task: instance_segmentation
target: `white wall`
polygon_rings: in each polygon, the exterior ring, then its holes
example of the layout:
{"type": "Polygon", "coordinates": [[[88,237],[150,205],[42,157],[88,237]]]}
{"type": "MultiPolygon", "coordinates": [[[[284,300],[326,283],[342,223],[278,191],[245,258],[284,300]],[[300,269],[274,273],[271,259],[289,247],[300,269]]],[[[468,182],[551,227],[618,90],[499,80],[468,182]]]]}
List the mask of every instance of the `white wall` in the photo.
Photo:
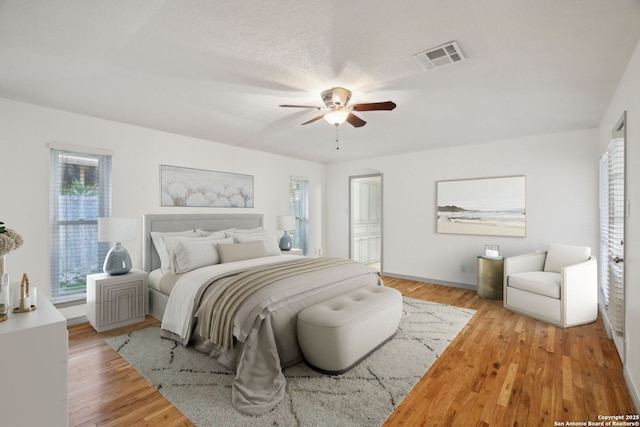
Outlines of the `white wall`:
{"type": "Polygon", "coordinates": [[[597,232],[598,162],[597,149],[598,129],[567,133],[530,137],[493,143],[427,151],[327,166],[327,214],[327,253],[338,256],[349,256],[348,227],[348,176],[380,171],[383,175],[383,269],[386,273],[434,281],[438,283],[453,283],[475,286],[475,257],[483,252],[485,243],[500,244],[501,254],[508,256],[547,247],[550,242],[587,245],[597,250],[597,232]],[[526,175],[527,236],[523,238],[440,234],[435,232],[436,216],[436,181],[443,180],[504,176],[526,175]],[[466,272],[460,272],[464,265],[466,272]]]}
{"type": "Polygon", "coordinates": [[[627,111],[626,158],[626,197],[630,204],[630,211],[625,224],[625,254],[624,258],[626,291],[625,296],[625,332],[624,336],[625,344],[624,356],[625,362],[625,376],[635,402],[636,409],[640,409],[640,327],[640,288],[639,284],[640,280],[640,42],[628,64],[627,69],[607,110],[601,123],[599,140],[600,144],[600,153],[604,152],[610,139],[610,134],[623,112],[627,111]]]}
{"type": "MultiPolygon", "coordinates": [[[[23,271],[29,275],[31,283],[46,295],[50,295],[49,274],[49,167],[50,155],[47,142],[111,150],[113,158],[113,216],[138,217],[140,234],[142,234],[142,214],[149,213],[217,212],[222,213],[262,213],[265,217],[265,227],[274,230],[276,226],[276,216],[288,213],[289,175],[308,177],[310,181],[310,249],[319,248],[323,245],[322,226],[322,200],[324,189],[325,169],[324,165],[177,135],[7,100],[0,98],[0,220],[23,235],[25,242],[23,247],[7,255],[7,267],[12,283],[20,280],[23,271]],[[159,164],[181,166],[253,175],[255,200],[254,209],[220,208],[160,208],[159,164]]],[[[134,267],[141,268],[141,240],[124,243],[131,255],[134,267]]]]}

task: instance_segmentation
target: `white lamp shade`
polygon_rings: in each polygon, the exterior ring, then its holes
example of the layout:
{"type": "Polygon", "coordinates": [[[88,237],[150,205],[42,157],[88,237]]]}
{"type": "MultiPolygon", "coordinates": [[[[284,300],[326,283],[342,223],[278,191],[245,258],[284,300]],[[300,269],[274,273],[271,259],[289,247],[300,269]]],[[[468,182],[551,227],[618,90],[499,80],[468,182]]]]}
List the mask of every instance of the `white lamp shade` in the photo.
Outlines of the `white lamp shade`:
{"type": "Polygon", "coordinates": [[[287,215],[285,216],[278,216],[277,219],[277,229],[280,230],[286,231],[293,230],[296,228],[296,221],[295,216],[291,215],[287,215]]]}
{"type": "Polygon", "coordinates": [[[103,242],[119,242],[136,240],[137,228],[137,223],[135,218],[126,218],[102,217],[98,219],[98,241],[103,242]]]}

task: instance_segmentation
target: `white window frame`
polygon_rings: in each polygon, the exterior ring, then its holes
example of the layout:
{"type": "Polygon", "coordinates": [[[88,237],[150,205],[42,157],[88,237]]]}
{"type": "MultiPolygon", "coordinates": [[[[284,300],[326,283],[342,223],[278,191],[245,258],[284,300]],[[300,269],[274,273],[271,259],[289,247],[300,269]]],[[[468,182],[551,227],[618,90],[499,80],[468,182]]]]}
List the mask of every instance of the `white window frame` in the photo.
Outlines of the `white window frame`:
{"type": "Polygon", "coordinates": [[[97,228],[98,217],[111,216],[111,153],[98,150],[92,150],[55,144],[49,144],[51,154],[50,177],[50,271],[51,299],[55,304],[68,303],[86,300],[86,275],[101,272],[104,259],[109,248],[109,243],[98,243],[97,228]],[[98,185],[94,193],[79,183],[80,190],[74,194],[72,190],[61,191],[64,181],[64,169],[70,165],[97,167],[98,185]],[[73,237],[70,229],[78,233],[73,237]],[[88,192],[83,194],[83,188],[88,192]],[[81,205],[87,208],[82,210],[81,205]]]}

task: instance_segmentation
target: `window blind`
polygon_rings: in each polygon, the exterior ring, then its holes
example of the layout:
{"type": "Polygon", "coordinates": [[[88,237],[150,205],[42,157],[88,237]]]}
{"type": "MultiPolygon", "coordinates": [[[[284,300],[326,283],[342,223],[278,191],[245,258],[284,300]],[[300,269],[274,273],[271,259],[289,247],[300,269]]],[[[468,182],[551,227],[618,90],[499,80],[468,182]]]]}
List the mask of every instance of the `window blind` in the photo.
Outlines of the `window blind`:
{"type": "Polygon", "coordinates": [[[50,255],[51,299],[55,303],[84,299],[86,295],[86,275],[101,272],[104,259],[109,249],[109,243],[99,243],[97,237],[97,218],[111,215],[111,155],[90,154],[56,149],[51,149],[50,182],[50,255]]]}
{"type": "Polygon", "coordinates": [[[289,213],[295,216],[296,220],[296,229],[291,233],[292,241],[294,247],[302,249],[304,255],[308,255],[309,225],[309,184],[307,179],[296,177],[290,177],[290,188],[289,213]]]}
{"type": "Polygon", "coordinates": [[[608,164],[608,263],[608,296],[609,302],[607,312],[613,331],[621,336],[624,328],[624,263],[615,261],[624,259],[624,227],[625,213],[624,166],[625,162],[624,139],[618,138],[612,141],[609,147],[608,164]]]}

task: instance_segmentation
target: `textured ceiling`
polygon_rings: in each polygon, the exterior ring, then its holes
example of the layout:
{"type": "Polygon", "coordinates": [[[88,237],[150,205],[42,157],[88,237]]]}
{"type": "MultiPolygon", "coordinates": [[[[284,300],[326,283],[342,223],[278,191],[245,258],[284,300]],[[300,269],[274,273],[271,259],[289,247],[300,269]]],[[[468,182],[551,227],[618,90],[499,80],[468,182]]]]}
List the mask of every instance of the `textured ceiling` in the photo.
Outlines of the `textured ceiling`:
{"type": "Polygon", "coordinates": [[[115,0],[0,0],[0,97],[21,101],[233,145],[327,163],[443,147],[481,143],[509,138],[597,127],[640,37],[640,2],[636,0],[446,0],[405,0],[396,2],[371,0],[185,1],[115,0]],[[352,103],[393,100],[399,106],[393,111],[358,112],[368,125],[357,129],[345,123],[339,127],[340,151],[335,150],[335,129],[323,120],[304,126],[299,125],[318,114],[317,110],[281,109],[278,104],[322,105],[320,91],[338,85],[353,90],[352,103]],[[457,41],[467,61],[426,72],[411,55],[450,41],[457,41]]]}

